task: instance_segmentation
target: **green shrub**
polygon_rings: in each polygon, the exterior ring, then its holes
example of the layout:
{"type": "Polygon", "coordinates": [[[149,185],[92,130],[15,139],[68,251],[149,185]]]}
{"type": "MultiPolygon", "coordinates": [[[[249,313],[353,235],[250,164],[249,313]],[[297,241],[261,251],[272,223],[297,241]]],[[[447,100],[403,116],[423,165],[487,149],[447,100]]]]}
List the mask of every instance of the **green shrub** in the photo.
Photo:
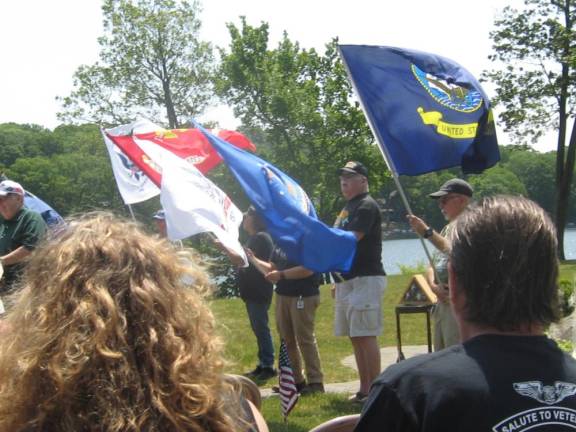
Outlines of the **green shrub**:
{"type": "Polygon", "coordinates": [[[561,339],[556,339],[555,341],[560,349],[570,354],[572,353],[574,349],[574,345],[572,341],[561,339]]]}
{"type": "Polygon", "coordinates": [[[399,264],[400,263],[397,264],[399,268],[402,275],[406,275],[417,274],[425,273],[429,265],[429,264],[424,261],[418,261],[414,266],[399,264]]]}

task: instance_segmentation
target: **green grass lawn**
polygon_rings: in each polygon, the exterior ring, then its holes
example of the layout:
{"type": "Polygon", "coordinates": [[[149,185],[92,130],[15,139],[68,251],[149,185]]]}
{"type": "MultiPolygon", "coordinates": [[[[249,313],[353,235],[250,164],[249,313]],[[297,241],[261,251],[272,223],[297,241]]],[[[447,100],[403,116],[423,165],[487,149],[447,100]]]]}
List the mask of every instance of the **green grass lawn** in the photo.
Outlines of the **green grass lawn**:
{"type": "Polygon", "coordinates": [[[312,395],[300,398],[297,404],[285,423],[281,415],[279,398],[275,397],[266,398],[263,402],[262,413],[269,427],[272,432],[305,432],[322,423],[333,418],[346,415],[360,413],[361,408],[347,401],[348,395],[338,394],[323,394],[319,395],[312,395]]]}
{"type": "MultiPolygon", "coordinates": [[[[227,367],[227,372],[241,374],[250,370],[256,365],[256,342],[250,327],[244,304],[240,299],[213,299],[211,306],[216,318],[218,332],[225,341],[225,355],[229,363],[227,367]]],[[[263,404],[262,411],[272,431],[277,432],[300,432],[307,431],[330,418],[359,412],[360,408],[347,402],[348,395],[327,394],[302,397],[289,417],[288,422],[284,423],[280,413],[279,401],[277,397],[267,398],[263,404]]],[[[316,334],[326,383],[343,382],[358,379],[355,371],[340,364],[343,358],[353,353],[349,340],[344,337],[336,337],[332,335],[333,315],[333,301],[330,295],[329,286],[322,286],[321,291],[321,302],[316,319],[316,334]]],[[[383,299],[384,333],[379,339],[380,346],[396,346],[396,329],[394,309],[412,277],[411,275],[388,276],[388,285],[383,299]]],[[[402,345],[426,345],[425,314],[402,315],[402,345]]],[[[561,265],[560,279],[574,280],[576,273],[576,262],[561,265]]],[[[274,304],[270,310],[271,329],[273,333],[276,349],[280,345],[275,327],[274,304]]],[[[276,383],[276,379],[272,379],[259,384],[263,387],[268,387],[276,383]]]]}
{"type": "MultiPolygon", "coordinates": [[[[243,373],[253,369],[257,362],[256,351],[256,340],[251,330],[243,301],[237,298],[232,299],[220,299],[212,301],[212,309],[216,317],[219,333],[226,342],[226,356],[230,363],[227,370],[232,373],[243,373]]],[[[329,285],[321,286],[321,304],[317,312],[315,329],[325,378],[325,382],[343,382],[357,379],[355,371],[340,364],[343,358],[352,354],[351,344],[348,338],[333,336],[333,326],[334,302],[330,295],[329,285]]],[[[396,334],[394,308],[409,283],[411,276],[405,275],[388,277],[388,285],[384,297],[384,334],[379,340],[380,346],[396,346],[396,334]]],[[[424,313],[415,315],[403,315],[402,320],[402,338],[403,344],[426,344],[424,313]]],[[[279,344],[278,336],[275,325],[274,303],[270,309],[270,317],[275,346],[278,350],[279,344]]]]}

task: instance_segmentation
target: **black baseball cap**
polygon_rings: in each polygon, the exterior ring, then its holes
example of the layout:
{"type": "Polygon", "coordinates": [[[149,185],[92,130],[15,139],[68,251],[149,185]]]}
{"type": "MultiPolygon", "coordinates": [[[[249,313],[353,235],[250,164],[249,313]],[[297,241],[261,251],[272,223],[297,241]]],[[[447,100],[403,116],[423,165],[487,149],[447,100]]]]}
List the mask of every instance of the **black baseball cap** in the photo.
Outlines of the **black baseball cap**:
{"type": "Polygon", "coordinates": [[[337,170],[338,175],[349,174],[357,174],[362,175],[366,177],[368,176],[368,171],[366,167],[360,162],[356,161],[350,161],[345,164],[345,166],[337,170]]]}
{"type": "Polygon", "coordinates": [[[473,189],[471,185],[467,182],[459,178],[455,178],[447,181],[441,186],[439,190],[435,192],[428,195],[430,198],[437,199],[442,197],[451,193],[463,195],[470,197],[472,197],[473,193],[473,189]]]}

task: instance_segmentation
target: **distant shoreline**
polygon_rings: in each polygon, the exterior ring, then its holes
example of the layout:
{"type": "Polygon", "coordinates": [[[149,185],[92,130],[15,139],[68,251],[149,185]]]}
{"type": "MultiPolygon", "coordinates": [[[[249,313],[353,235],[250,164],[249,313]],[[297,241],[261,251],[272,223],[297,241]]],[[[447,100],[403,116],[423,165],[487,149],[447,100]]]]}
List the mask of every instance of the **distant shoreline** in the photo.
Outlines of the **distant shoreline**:
{"type": "MultiPolygon", "coordinates": [[[[390,230],[386,229],[382,229],[382,241],[391,240],[398,240],[419,239],[418,235],[411,229],[394,229],[390,230]]],[[[565,231],[576,231],[576,226],[572,223],[566,227],[565,231]]]]}
{"type": "Polygon", "coordinates": [[[393,231],[386,230],[382,230],[382,241],[391,240],[398,240],[413,239],[417,239],[418,235],[411,230],[391,230],[393,231]]]}

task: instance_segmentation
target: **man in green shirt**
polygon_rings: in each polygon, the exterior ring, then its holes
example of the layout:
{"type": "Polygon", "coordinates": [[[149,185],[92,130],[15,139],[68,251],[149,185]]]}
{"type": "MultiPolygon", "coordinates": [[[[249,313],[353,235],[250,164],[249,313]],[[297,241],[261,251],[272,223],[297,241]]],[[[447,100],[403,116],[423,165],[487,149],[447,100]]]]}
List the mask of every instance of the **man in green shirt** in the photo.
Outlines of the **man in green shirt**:
{"type": "Polygon", "coordinates": [[[27,258],[32,252],[37,244],[43,237],[46,231],[46,225],[40,214],[24,208],[24,190],[21,185],[13,181],[5,180],[0,183],[0,262],[5,272],[0,282],[0,296],[3,296],[11,291],[27,258]]]}

